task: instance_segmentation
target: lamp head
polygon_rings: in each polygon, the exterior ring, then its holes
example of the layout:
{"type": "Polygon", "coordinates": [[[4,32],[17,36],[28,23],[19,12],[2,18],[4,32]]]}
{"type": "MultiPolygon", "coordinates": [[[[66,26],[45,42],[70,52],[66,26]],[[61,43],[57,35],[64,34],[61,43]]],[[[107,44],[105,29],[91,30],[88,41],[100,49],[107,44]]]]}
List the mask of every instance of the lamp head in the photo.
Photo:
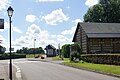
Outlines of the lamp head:
{"type": "Polygon", "coordinates": [[[13,14],[13,10],[14,11],[12,7],[10,6],[7,10],[9,18],[10,16],[11,18],[13,14]]]}

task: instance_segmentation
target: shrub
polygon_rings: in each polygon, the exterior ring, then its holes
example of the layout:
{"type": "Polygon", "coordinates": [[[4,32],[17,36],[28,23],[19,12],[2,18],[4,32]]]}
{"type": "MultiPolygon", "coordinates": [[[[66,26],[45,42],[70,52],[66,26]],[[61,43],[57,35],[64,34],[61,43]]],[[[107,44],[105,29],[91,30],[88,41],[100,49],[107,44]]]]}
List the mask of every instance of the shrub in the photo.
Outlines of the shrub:
{"type": "Polygon", "coordinates": [[[70,44],[66,44],[62,46],[62,53],[65,58],[69,58],[70,56],[70,44]]]}
{"type": "Polygon", "coordinates": [[[75,62],[79,60],[80,60],[80,56],[81,52],[80,46],[77,44],[72,44],[70,50],[71,48],[70,57],[70,61],[74,61],[75,62]]]}
{"type": "Polygon", "coordinates": [[[93,63],[106,64],[116,65],[120,65],[120,54],[86,54],[81,56],[82,60],[83,60],[87,62],[93,63]]]}

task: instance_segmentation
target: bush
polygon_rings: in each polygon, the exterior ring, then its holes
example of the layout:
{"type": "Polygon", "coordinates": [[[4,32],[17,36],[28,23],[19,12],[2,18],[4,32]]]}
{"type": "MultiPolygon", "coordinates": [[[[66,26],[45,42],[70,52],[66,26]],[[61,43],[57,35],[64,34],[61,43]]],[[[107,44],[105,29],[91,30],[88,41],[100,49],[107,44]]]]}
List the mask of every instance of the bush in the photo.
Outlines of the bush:
{"type": "Polygon", "coordinates": [[[78,62],[80,59],[81,50],[79,45],[77,44],[72,44],[71,47],[70,57],[70,61],[78,62]]]}
{"type": "Polygon", "coordinates": [[[120,54],[86,54],[81,56],[82,60],[86,61],[87,62],[92,63],[105,64],[118,65],[120,65],[120,54]]]}
{"type": "MultiPolygon", "coordinates": [[[[26,58],[26,55],[22,54],[12,53],[11,56],[12,59],[22,58],[26,58]]],[[[10,57],[9,53],[3,53],[5,54],[1,55],[0,60],[5,59],[10,59],[10,57]]]]}
{"type": "Polygon", "coordinates": [[[62,53],[65,58],[69,58],[70,56],[70,44],[66,44],[62,46],[62,53]]]}

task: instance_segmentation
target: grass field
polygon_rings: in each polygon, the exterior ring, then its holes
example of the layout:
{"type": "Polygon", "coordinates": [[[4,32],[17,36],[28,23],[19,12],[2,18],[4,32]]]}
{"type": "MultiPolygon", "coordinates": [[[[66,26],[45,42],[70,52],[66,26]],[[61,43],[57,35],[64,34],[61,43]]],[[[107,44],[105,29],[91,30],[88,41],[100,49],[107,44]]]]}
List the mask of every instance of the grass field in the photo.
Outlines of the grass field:
{"type": "Polygon", "coordinates": [[[120,66],[109,65],[97,64],[89,63],[83,62],[85,63],[79,62],[80,63],[68,62],[63,62],[64,65],[66,65],[78,68],[85,68],[91,70],[99,71],[102,72],[115,74],[120,75],[120,66]]]}

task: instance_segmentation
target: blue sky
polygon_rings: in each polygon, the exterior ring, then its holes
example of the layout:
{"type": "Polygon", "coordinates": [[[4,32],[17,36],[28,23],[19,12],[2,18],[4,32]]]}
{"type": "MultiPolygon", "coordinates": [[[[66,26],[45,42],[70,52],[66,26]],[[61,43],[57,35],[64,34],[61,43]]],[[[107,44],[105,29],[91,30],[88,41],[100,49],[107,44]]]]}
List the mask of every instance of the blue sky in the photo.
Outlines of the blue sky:
{"type": "Polygon", "coordinates": [[[87,12],[88,8],[98,3],[98,0],[0,0],[0,18],[4,19],[4,27],[6,27],[2,30],[0,30],[0,40],[2,40],[2,43],[0,44],[8,49],[9,47],[9,19],[6,11],[10,5],[14,10],[14,12],[12,18],[12,47],[16,49],[19,49],[23,47],[27,47],[31,48],[34,47],[34,38],[36,38],[36,47],[41,47],[45,48],[46,45],[51,44],[57,48],[57,47],[60,42],[61,46],[68,43],[69,44],[71,44],[75,30],[77,26],[75,25],[79,22],[83,22],[83,17],[86,12],[87,12]]]}

